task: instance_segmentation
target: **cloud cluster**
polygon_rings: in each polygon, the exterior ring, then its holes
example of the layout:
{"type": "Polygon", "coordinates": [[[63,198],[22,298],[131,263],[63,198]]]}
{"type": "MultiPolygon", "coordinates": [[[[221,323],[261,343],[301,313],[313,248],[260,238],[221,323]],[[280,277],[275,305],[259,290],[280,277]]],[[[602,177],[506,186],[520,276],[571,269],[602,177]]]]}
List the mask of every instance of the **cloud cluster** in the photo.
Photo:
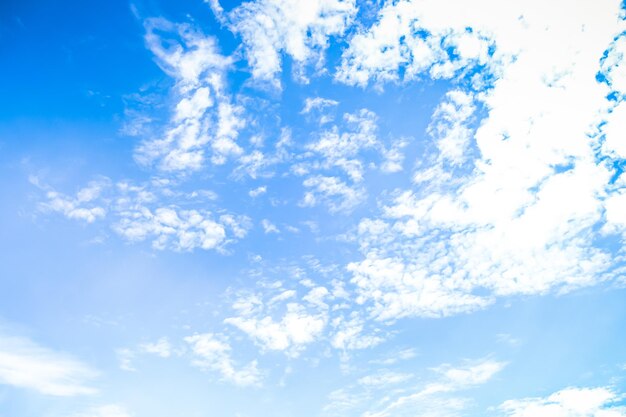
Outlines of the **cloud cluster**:
{"type": "MultiPolygon", "coordinates": [[[[617,261],[608,249],[596,244],[599,230],[604,223],[604,234],[620,233],[623,228],[620,172],[607,163],[601,145],[610,141],[612,101],[606,98],[614,86],[598,81],[598,72],[620,74],[619,63],[600,62],[608,49],[609,58],[619,53],[620,44],[613,41],[623,29],[617,1],[590,16],[583,3],[555,2],[547,9],[535,2],[506,6],[490,1],[481,6],[459,1],[456,17],[444,19],[444,7],[438,2],[413,2],[405,0],[384,7],[376,24],[353,39],[349,51],[357,51],[361,44],[391,45],[410,42],[411,36],[423,43],[438,32],[453,36],[456,55],[427,61],[416,74],[441,66],[467,68],[466,53],[455,31],[462,27],[466,37],[486,37],[493,46],[493,53],[474,58],[492,77],[492,84],[470,83],[470,90],[456,89],[448,93],[434,114],[429,130],[434,148],[414,174],[415,187],[400,191],[385,205],[379,218],[361,220],[357,236],[365,259],[349,264],[360,303],[367,305],[372,316],[383,321],[406,316],[443,316],[483,308],[496,297],[520,294],[543,294],[554,290],[562,292],[604,281],[617,261]],[[486,115],[477,127],[472,118],[479,107],[486,115]],[[400,22],[397,34],[390,22],[400,22]],[[490,14],[478,12],[489,8],[490,14]]],[[[403,48],[383,47],[389,55],[397,49],[401,60],[384,69],[374,64],[344,67],[358,83],[397,80],[400,62],[407,66],[403,48]]],[[[368,49],[362,51],[363,59],[376,55],[368,49]]]]}

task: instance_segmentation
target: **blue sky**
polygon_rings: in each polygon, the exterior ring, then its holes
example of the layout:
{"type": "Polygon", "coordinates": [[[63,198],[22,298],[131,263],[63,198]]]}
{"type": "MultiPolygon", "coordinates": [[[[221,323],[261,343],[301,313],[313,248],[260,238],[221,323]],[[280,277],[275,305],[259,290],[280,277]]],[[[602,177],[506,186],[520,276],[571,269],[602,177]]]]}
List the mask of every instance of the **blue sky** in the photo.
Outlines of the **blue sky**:
{"type": "Polygon", "coordinates": [[[568,2],[468,0],[322,0],[67,2],[3,1],[0,15],[0,227],[0,417],[259,417],[263,416],[422,417],[626,417],[626,312],[625,293],[626,179],[622,174],[626,153],[626,14],[623,2],[613,0],[568,2]]]}

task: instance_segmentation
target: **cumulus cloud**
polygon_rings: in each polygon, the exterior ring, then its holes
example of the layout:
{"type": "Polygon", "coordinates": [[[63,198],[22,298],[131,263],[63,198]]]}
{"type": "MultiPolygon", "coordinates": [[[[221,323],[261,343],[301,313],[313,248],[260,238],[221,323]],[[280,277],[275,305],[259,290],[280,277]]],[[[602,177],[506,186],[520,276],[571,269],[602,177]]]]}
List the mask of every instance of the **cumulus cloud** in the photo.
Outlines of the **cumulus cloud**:
{"type": "Polygon", "coordinates": [[[66,354],[54,351],[41,346],[26,338],[3,335],[0,339],[0,383],[16,387],[34,390],[42,394],[56,396],[72,396],[94,394],[98,391],[87,383],[96,376],[97,372],[87,365],[66,354]]]}

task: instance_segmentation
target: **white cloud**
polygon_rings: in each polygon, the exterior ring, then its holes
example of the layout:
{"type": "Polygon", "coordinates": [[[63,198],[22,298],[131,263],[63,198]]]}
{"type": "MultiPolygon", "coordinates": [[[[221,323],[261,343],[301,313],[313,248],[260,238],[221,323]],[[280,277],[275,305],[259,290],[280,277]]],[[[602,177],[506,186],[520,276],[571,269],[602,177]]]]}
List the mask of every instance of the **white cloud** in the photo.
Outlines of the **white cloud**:
{"type": "Polygon", "coordinates": [[[366,349],[377,345],[381,343],[385,340],[383,337],[373,334],[364,331],[364,320],[355,315],[349,319],[341,317],[336,318],[332,323],[336,330],[332,336],[331,344],[334,348],[342,350],[353,350],[366,349]]]}
{"type": "Polygon", "coordinates": [[[266,234],[275,233],[280,233],[279,229],[272,222],[267,219],[263,219],[261,222],[263,229],[266,234]]]}
{"type": "Polygon", "coordinates": [[[401,415],[414,415],[418,412],[426,416],[449,416],[456,415],[466,406],[466,401],[462,398],[457,396],[457,392],[487,383],[495,375],[503,369],[506,364],[490,360],[482,360],[459,367],[453,367],[446,364],[432,369],[441,376],[434,382],[428,383],[420,390],[411,394],[399,396],[379,411],[367,412],[362,415],[366,417],[381,417],[401,415]]]}
{"type": "Polygon", "coordinates": [[[45,395],[62,396],[70,396],[94,394],[98,391],[94,388],[85,384],[92,379],[98,374],[93,369],[68,355],[50,350],[40,346],[28,339],[3,335],[0,339],[0,382],[14,387],[31,389],[45,395]]]}
{"type": "Polygon", "coordinates": [[[282,128],[279,136],[274,148],[271,152],[264,152],[258,149],[254,149],[238,158],[238,165],[234,172],[235,177],[242,177],[244,173],[253,179],[261,177],[268,178],[276,175],[272,168],[290,159],[292,156],[289,149],[292,145],[291,132],[290,128],[282,128]]]}
{"type": "Polygon", "coordinates": [[[303,109],[301,110],[301,114],[307,114],[314,110],[337,106],[339,104],[336,100],[328,99],[320,97],[314,97],[312,98],[310,97],[305,99],[305,103],[303,109]]]}
{"type": "Polygon", "coordinates": [[[605,216],[606,222],[603,229],[606,233],[622,232],[626,231],[626,192],[622,191],[618,193],[614,193],[605,200],[605,216]]]}
{"type": "MultiPolygon", "coordinates": [[[[596,246],[595,238],[606,209],[606,233],[619,233],[625,228],[622,223],[620,193],[609,182],[616,171],[597,157],[603,131],[606,135],[605,152],[620,155],[621,109],[606,99],[610,87],[596,79],[599,70],[618,80],[621,44],[614,45],[613,39],[623,28],[618,1],[604,3],[591,14],[584,3],[552,2],[547,9],[542,1],[504,3],[489,1],[448,3],[404,0],[384,5],[375,24],[352,38],[337,78],[352,84],[380,83],[398,80],[402,71],[405,81],[420,76],[454,78],[467,88],[450,90],[435,112],[429,130],[434,146],[414,175],[415,187],[405,191],[398,190],[379,218],[362,220],[357,237],[365,258],[348,265],[360,304],[366,305],[372,316],[382,321],[409,316],[443,316],[481,309],[499,296],[562,292],[608,280],[612,257],[605,247],[596,246]],[[471,72],[472,65],[484,65],[481,79],[471,72]],[[486,115],[478,124],[472,120],[479,108],[486,115]],[[442,50],[442,45],[454,47],[454,55],[442,50]],[[608,58],[602,60],[606,48],[612,48],[608,58]],[[448,12],[452,6],[456,12],[452,17],[448,12]]],[[[611,81],[612,89],[620,83],[611,81]]]]}
{"type": "Polygon", "coordinates": [[[578,388],[572,387],[561,390],[544,398],[527,398],[519,400],[510,400],[503,403],[500,408],[504,415],[510,417],[621,417],[626,416],[626,407],[614,404],[621,399],[612,389],[607,387],[591,388],[578,388]]]}
{"type": "Polygon", "coordinates": [[[104,191],[110,187],[110,181],[106,178],[96,181],[92,181],[85,187],[81,189],[73,196],[68,196],[52,189],[39,183],[39,179],[35,177],[31,177],[30,182],[46,191],[46,201],[39,204],[40,211],[49,212],[58,212],[70,219],[82,220],[91,223],[99,219],[103,219],[107,213],[106,207],[103,206],[103,202],[101,196],[104,191]]]}
{"type": "Polygon", "coordinates": [[[226,14],[216,0],[210,3],[217,16],[228,26],[231,31],[240,35],[245,46],[246,54],[254,78],[260,81],[270,82],[275,88],[279,88],[278,74],[281,70],[282,60],[281,54],[285,53],[293,59],[295,66],[295,74],[298,79],[306,81],[306,65],[313,64],[320,67],[323,62],[323,53],[331,36],[341,35],[351,22],[356,12],[355,0],[311,0],[304,3],[296,0],[263,0],[245,2],[226,14]]]}
{"type": "Polygon", "coordinates": [[[327,169],[337,167],[345,171],[352,181],[359,182],[363,180],[363,162],[357,157],[361,152],[380,146],[376,135],[377,127],[377,118],[374,113],[366,109],[362,109],[358,112],[344,114],[345,130],[341,132],[338,127],[334,126],[329,130],[322,131],[318,140],[307,145],[307,149],[321,156],[322,160],[320,168],[327,169]]]}
{"type": "Polygon", "coordinates": [[[473,130],[467,126],[471,120],[470,119],[476,108],[470,95],[460,90],[454,90],[447,93],[444,101],[438,106],[433,115],[431,123],[428,128],[428,132],[435,140],[438,152],[438,157],[441,162],[446,162],[452,165],[457,165],[461,164],[466,160],[468,148],[471,142],[473,130]]]}
{"type": "Polygon", "coordinates": [[[352,187],[335,177],[318,176],[314,176],[304,180],[303,185],[309,190],[305,194],[300,204],[304,207],[312,207],[322,203],[328,206],[329,212],[348,212],[364,201],[366,195],[365,190],[359,187],[352,187]]]}
{"type": "Polygon", "coordinates": [[[257,362],[253,361],[243,367],[237,368],[231,356],[231,348],[227,341],[224,337],[210,333],[204,333],[186,337],[184,340],[189,344],[194,355],[193,365],[205,369],[219,373],[222,379],[239,386],[258,386],[261,382],[261,375],[257,367],[257,362]]]}
{"type": "Polygon", "coordinates": [[[405,156],[401,149],[405,148],[408,144],[408,141],[401,139],[392,142],[390,148],[383,148],[382,153],[384,158],[381,165],[381,171],[385,173],[394,173],[399,172],[403,170],[403,164],[405,156]]]}
{"type": "Polygon", "coordinates": [[[88,186],[81,189],[73,196],[68,196],[40,183],[38,178],[32,177],[30,181],[46,193],[46,201],[39,203],[39,209],[45,212],[53,211],[60,212],[70,219],[77,219],[91,222],[106,213],[112,228],[117,234],[131,242],[138,242],[151,239],[154,249],[171,249],[179,251],[189,251],[199,248],[206,250],[223,250],[226,245],[238,239],[243,239],[253,224],[247,216],[230,214],[221,214],[216,220],[211,212],[203,209],[181,209],[178,204],[184,203],[198,207],[205,206],[207,201],[215,200],[216,194],[208,190],[196,190],[188,193],[175,190],[177,182],[166,179],[154,179],[149,184],[135,185],[127,181],[120,181],[113,187],[109,178],[90,182],[88,186]],[[168,200],[177,203],[167,205],[168,200]]]}
{"type": "Polygon", "coordinates": [[[610,47],[606,56],[602,60],[602,65],[603,73],[607,80],[612,90],[622,96],[622,99],[626,94],[626,66],[623,64],[626,57],[626,36],[623,34],[615,40],[610,47]]]}
{"type": "Polygon", "coordinates": [[[417,356],[416,350],[412,348],[408,348],[399,350],[396,351],[392,351],[387,355],[383,358],[370,361],[373,364],[385,365],[386,366],[393,365],[399,362],[411,359],[417,356]]]}
{"type": "Polygon", "coordinates": [[[167,358],[171,356],[172,352],[172,348],[169,341],[165,336],[153,343],[146,343],[139,345],[139,350],[146,353],[154,354],[158,356],[163,358],[167,358]]]}
{"type": "Polygon", "coordinates": [[[286,311],[278,321],[268,315],[244,316],[226,318],[224,322],[234,326],[245,333],[260,346],[264,349],[285,351],[289,356],[298,356],[299,352],[307,345],[315,341],[322,333],[326,326],[327,318],[325,314],[321,312],[311,313],[302,306],[296,303],[291,302],[286,304],[286,311]]]}
{"type": "Polygon", "coordinates": [[[361,109],[352,113],[345,113],[341,121],[313,134],[314,139],[305,146],[305,153],[301,155],[291,169],[294,174],[307,177],[302,184],[308,189],[300,203],[301,206],[310,207],[325,203],[331,212],[348,212],[366,200],[367,196],[366,188],[362,186],[366,171],[376,167],[377,158],[380,162],[380,170],[387,173],[397,172],[401,170],[404,157],[402,150],[407,144],[406,140],[391,140],[388,147],[378,136],[377,115],[367,109],[361,109]]]}
{"type": "Polygon", "coordinates": [[[605,141],[604,145],[606,154],[611,154],[616,158],[626,159],[626,102],[622,101],[612,109],[610,113],[606,118],[606,123],[603,127],[603,132],[605,135],[605,141]]]}
{"type": "Polygon", "coordinates": [[[356,409],[362,417],[412,416],[437,417],[449,417],[462,415],[471,402],[462,396],[463,391],[488,383],[504,368],[505,363],[487,359],[482,359],[454,367],[448,364],[444,364],[432,369],[436,376],[432,378],[426,378],[426,381],[415,383],[416,375],[382,370],[377,373],[360,377],[355,384],[334,392],[329,397],[330,402],[324,409],[327,415],[356,415],[356,409]],[[361,401],[349,401],[352,397],[361,401]]]}
{"type": "Polygon", "coordinates": [[[136,210],[123,213],[121,219],[114,227],[115,231],[130,241],[142,241],[149,238],[153,239],[152,244],[154,248],[159,249],[171,248],[175,250],[187,251],[199,248],[207,250],[217,248],[226,240],[226,233],[223,225],[211,219],[210,213],[193,210],[178,210],[167,207],[158,208],[153,211],[145,207],[141,207],[136,210]]]}
{"type": "Polygon", "coordinates": [[[489,57],[489,49],[492,45],[490,39],[474,27],[474,20],[470,20],[478,11],[489,10],[500,18],[501,8],[489,1],[470,4],[461,2],[452,4],[433,1],[415,1],[405,0],[385,4],[378,14],[379,18],[372,27],[360,31],[350,39],[348,48],[344,51],[341,64],[336,75],[337,79],[348,84],[365,86],[370,81],[380,84],[386,82],[400,80],[400,68],[404,70],[404,80],[410,80],[425,74],[433,78],[450,78],[471,65],[486,64],[489,57]],[[450,6],[459,12],[453,19],[449,14],[450,6]],[[475,30],[467,30],[468,26],[475,30]]]}
{"type": "Polygon", "coordinates": [[[415,266],[406,265],[404,261],[398,258],[380,258],[370,255],[368,259],[348,265],[348,270],[353,274],[352,283],[356,285],[357,297],[356,302],[360,304],[371,302],[370,312],[372,316],[379,320],[387,321],[409,316],[435,317],[446,316],[470,311],[489,305],[490,299],[466,293],[460,289],[456,289],[448,283],[454,279],[440,276],[427,276],[426,270],[415,266]]]}
{"type": "Polygon", "coordinates": [[[170,118],[156,138],[146,138],[136,150],[135,158],[140,164],[149,165],[156,163],[158,168],[164,171],[193,171],[204,167],[209,150],[211,163],[219,165],[225,163],[228,158],[239,156],[243,151],[236,141],[240,130],[245,126],[242,107],[233,103],[226,91],[225,73],[232,63],[232,59],[219,53],[216,39],[201,33],[187,24],[175,24],[160,18],[145,20],[146,36],[146,44],[153,53],[160,67],[176,82],[172,92],[177,102],[170,118]]]}
{"type": "Polygon", "coordinates": [[[405,382],[413,377],[411,374],[407,374],[388,371],[383,372],[359,378],[358,383],[362,385],[369,386],[382,386],[384,387],[405,382]]]}
{"type": "Polygon", "coordinates": [[[132,349],[126,348],[120,348],[115,351],[119,364],[119,369],[129,372],[135,372],[136,368],[134,367],[132,362],[135,357],[135,353],[132,349]]]}
{"type": "Polygon", "coordinates": [[[265,186],[262,186],[258,187],[249,191],[249,193],[250,197],[255,198],[266,193],[267,191],[267,187],[265,186]]]}

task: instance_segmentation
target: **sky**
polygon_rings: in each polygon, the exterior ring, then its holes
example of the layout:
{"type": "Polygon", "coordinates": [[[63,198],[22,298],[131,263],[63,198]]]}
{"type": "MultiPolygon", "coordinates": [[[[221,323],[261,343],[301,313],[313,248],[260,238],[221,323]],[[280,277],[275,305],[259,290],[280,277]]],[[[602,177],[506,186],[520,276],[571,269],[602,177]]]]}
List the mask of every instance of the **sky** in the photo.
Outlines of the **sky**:
{"type": "Polygon", "coordinates": [[[249,0],[116,0],[104,2],[33,0],[3,0],[0,7],[0,417],[626,417],[626,125],[626,4],[615,0],[249,0]]]}

